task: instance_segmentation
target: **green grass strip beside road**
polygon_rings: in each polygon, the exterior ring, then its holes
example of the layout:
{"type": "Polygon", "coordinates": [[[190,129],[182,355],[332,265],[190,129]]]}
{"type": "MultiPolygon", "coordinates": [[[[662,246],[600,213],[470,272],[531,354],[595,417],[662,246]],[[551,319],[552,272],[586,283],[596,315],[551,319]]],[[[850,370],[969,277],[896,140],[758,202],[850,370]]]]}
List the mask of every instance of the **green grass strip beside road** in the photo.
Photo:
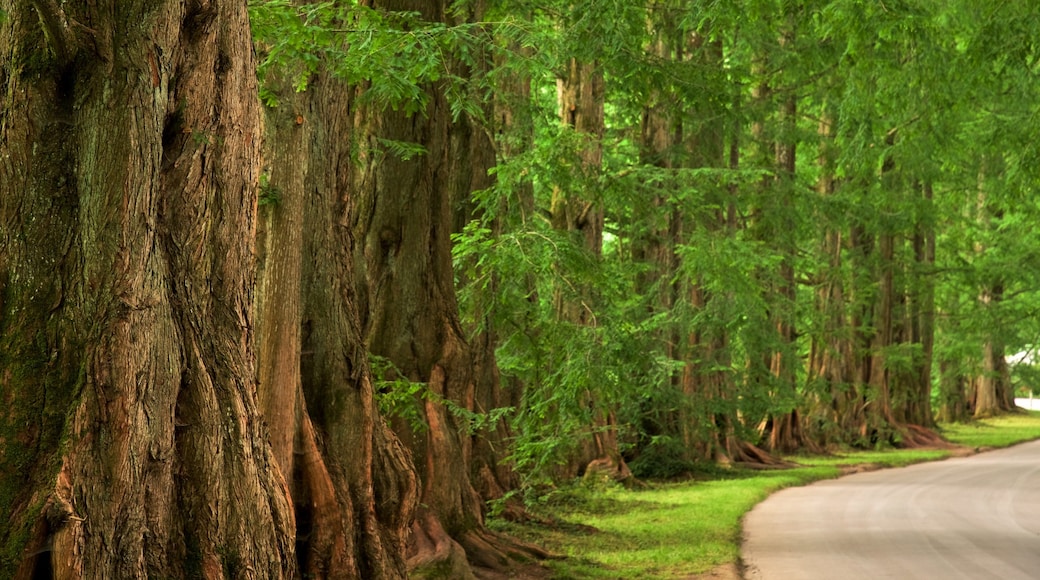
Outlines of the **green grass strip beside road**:
{"type": "MultiPolygon", "coordinates": [[[[645,489],[629,490],[616,485],[596,488],[577,487],[562,491],[534,510],[555,519],[559,524],[550,526],[492,521],[492,527],[542,545],[567,558],[548,562],[553,577],[560,580],[637,578],[641,580],[687,578],[739,560],[741,519],[753,506],[777,490],[837,476],[851,465],[899,466],[947,457],[952,453],[944,450],[896,450],[856,451],[823,457],[791,457],[805,467],[783,470],[718,470],[712,479],[652,485],[645,489]]],[[[971,448],[998,448],[1040,437],[1040,411],[964,424],[942,425],[942,432],[950,441],[971,448]]]]}

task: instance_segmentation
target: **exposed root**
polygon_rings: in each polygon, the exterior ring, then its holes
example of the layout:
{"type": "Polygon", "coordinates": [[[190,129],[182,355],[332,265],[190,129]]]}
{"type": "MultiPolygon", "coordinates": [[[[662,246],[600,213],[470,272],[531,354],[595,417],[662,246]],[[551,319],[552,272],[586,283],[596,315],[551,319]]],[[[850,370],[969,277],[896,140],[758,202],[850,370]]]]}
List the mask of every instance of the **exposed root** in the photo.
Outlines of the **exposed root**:
{"type": "Polygon", "coordinates": [[[465,549],[446,532],[438,519],[430,510],[421,509],[413,522],[407,564],[410,578],[440,577],[464,580],[476,580],[468,561],[465,549]]]}
{"type": "Polygon", "coordinates": [[[626,462],[621,459],[615,459],[608,456],[593,460],[586,465],[584,471],[583,480],[587,482],[597,482],[604,483],[612,481],[626,485],[635,480],[633,475],[626,462]]]}
{"type": "Polygon", "coordinates": [[[943,439],[941,435],[930,429],[917,425],[907,424],[899,427],[899,432],[901,436],[899,446],[906,449],[927,448],[949,449],[957,447],[957,446],[943,439]]]}
{"type": "Polygon", "coordinates": [[[729,460],[732,464],[748,469],[784,469],[798,467],[795,463],[784,460],[768,452],[751,443],[745,442],[730,441],[727,445],[729,452],[729,460]]]}
{"type": "Polygon", "coordinates": [[[503,573],[512,570],[517,565],[550,558],[550,554],[540,547],[485,529],[468,531],[459,540],[465,549],[468,559],[474,567],[503,573]]]}
{"type": "Polygon", "coordinates": [[[540,547],[480,527],[469,530],[454,539],[445,531],[438,518],[427,510],[413,523],[409,557],[407,562],[410,578],[422,578],[431,576],[465,579],[509,576],[518,566],[525,566],[537,561],[552,558],[551,554],[540,547]]]}
{"type": "MultiPolygon", "coordinates": [[[[309,417],[304,415],[297,434],[296,451],[299,457],[296,463],[300,485],[294,500],[297,510],[298,539],[297,554],[301,567],[305,574],[315,577],[323,577],[331,571],[357,570],[356,562],[350,556],[352,547],[348,546],[346,533],[339,515],[341,507],[337,500],[335,488],[323,458],[318,448],[313,426],[309,417]]],[[[350,498],[342,498],[345,503],[350,498]]]]}

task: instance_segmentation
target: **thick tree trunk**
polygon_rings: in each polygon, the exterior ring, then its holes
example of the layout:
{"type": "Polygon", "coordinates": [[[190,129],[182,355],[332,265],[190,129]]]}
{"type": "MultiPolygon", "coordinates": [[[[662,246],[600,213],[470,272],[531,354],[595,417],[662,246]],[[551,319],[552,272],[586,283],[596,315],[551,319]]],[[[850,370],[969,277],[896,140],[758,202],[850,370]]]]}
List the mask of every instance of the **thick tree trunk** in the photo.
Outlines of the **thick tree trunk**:
{"type": "Polygon", "coordinates": [[[258,331],[260,395],[279,465],[288,476],[297,519],[297,548],[301,574],[325,578],[405,578],[404,549],[406,530],[417,503],[417,483],[410,457],[377,413],[365,348],[360,334],[354,284],[352,231],[338,226],[351,211],[353,199],[349,192],[350,117],[347,113],[349,91],[344,84],[326,77],[313,78],[309,91],[297,94],[289,84],[279,85],[277,71],[268,74],[268,90],[280,91],[278,108],[267,111],[269,179],[264,188],[263,268],[260,278],[258,331]]]}
{"type": "MultiPolygon", "coordinates": [[[[359,245],[354,250],[359,271],[359,293],[363,332],[371,354],[390,360],[394,368],[388,379],[424,384],[427,392],[418,402],[423,425],[411,425],[399,417],[394,428],[414,455],[421,479],[420,506],[408,540],[408,567],[413,576],[447,575],[453,578],[472,578],[474,567],[506,570],[518,545],[489,531],[484,525],[483,504],[471,481],[470,445],[463,421],[450,408],[466,409],[475,404],[474,361],[462,329],[455,292],[451,247],[455,185],[459,182],[451,141],[454,128],[448,103],[439,86],[426,87],[426,109],[414,114],[401,110],[380,109],[374,104],[358,105],[354,117],[361,157],[351,181],[358,196],[356,209],[349,217],[359,245]],[[406,160],[383,148],[386,140],[419,144],[425,152],[406,160]]],[[[416,11],[427,21],[445,21],[445,6],[436,0],[376,2],[373,8],[416,11]]]]}
{"type": "Polygon", "coordinates": [[[0,417],[0,511],[7,523],[0,532],[4,555],[0,575],[7,578],[295,577],[294,524],[286,482],[273,457],[256,400],[252,330],[255,212],[260,153],[260,116],[245,3],[153,2],[87,3],[3,2],[9,18],[0,28],[0,83],[5,87],[0,114],[0,388],[7,405],[0,417]]]}

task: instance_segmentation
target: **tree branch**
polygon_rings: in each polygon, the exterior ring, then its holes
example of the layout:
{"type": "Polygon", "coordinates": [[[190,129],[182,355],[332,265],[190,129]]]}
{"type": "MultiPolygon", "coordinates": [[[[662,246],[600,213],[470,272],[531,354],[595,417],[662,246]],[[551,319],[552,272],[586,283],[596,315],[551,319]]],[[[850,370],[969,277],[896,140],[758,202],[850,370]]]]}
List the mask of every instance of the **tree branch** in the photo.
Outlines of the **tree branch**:
{"type": "Polygon", "coordinates": [[[51,47],[60,63],[68,63],[75,54],[75,47],[71,31],[65,13],[55,0],[30,0],[38,15],[51,47]]]}

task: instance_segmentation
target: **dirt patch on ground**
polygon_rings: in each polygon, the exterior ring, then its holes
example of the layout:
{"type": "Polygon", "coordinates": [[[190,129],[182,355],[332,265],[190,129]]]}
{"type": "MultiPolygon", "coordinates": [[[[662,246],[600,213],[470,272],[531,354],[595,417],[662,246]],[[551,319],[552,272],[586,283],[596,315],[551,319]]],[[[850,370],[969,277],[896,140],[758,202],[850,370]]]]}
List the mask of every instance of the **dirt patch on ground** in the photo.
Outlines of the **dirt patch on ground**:
{"type": "Polygon", "coordinates": [[[992,450],[992,447],[975,447],[957,446],[950,450],[951,452],[951,457],[965,457],[992,450]]]}
{"type": "Polygon", "coordinates": [[[884,467],[883,465],[876,463],[858,463],[856,464],[839,464],[837,466],[842,476],[847,475],[878,470],[884,467]]]}
{"type": "Polygon", "coordinates": [[[743,576],[738,565],[734,563],[730,563],[717,567],[711,571],[695,575],[689,576],[684,580],[742,580],[743,576]]]}

